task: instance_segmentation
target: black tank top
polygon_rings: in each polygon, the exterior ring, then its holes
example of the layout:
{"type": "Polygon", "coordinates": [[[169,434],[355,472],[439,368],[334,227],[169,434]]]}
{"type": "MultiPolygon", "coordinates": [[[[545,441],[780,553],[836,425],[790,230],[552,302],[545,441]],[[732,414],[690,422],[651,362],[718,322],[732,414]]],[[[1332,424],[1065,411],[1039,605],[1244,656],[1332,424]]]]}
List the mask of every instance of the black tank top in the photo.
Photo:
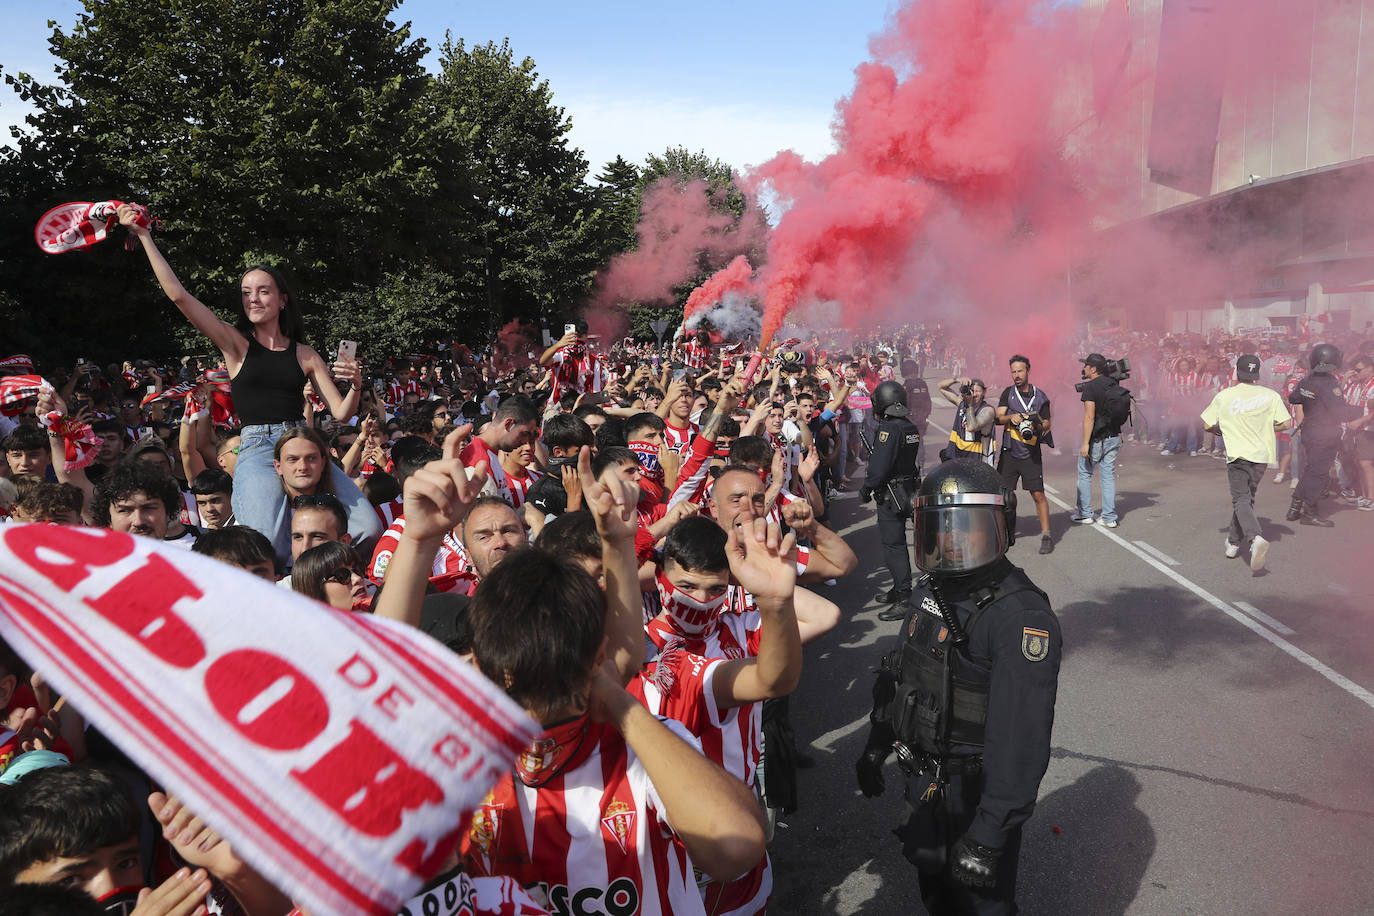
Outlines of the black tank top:
{"type": "Polygon", "coordinates": [[[303,388],[307,378],[299,365],[296,353],[297,345],[294,341],[284,351],[272,351],[262,346],[254,337],[250,336],[248,349],[239,372],[231,379],[231,392],[235,410],[244,426],[279,423],[301,419],[303,414],[303,388]]]}

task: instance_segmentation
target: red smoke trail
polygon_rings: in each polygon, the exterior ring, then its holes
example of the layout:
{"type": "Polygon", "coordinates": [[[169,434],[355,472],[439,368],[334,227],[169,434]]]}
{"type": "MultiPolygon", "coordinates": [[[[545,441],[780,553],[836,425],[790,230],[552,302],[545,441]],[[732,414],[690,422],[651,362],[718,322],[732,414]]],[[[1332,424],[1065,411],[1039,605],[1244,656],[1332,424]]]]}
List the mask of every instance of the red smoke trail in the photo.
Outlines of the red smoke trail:
{"type": "Polygon", "coordinates": [[[723,300],[727,294],[736,293],[747,296],[753,289],[753,269],[745,255],[739,255],[690,294],[684,308],[684,320],[690,318],[695,314],[723,300]]]}
{"type": "Polygon", "coordinates": [[[745,176],[749,191],[771,190],[782,211],[756,279],[765,305],[764,336],[770,336],[796,305],[834,299],[848,328],[941,319],[988,340],[998,351],[1026,350],[1019,332],[1031,314],[1064,337],[1081,322],[1083,305],[1162,317],[1164,306],[1223,298],[1247,267],[1267,265],[1276,245],[1287,241],[1271,220],[1238,209],[1230,246],[1220,250],[1208,242],[1216,223],[1184,235],[1168,224],[1133,225],[1141,217],[1243,184],[1245,171],[1266,178],[1374,153],[1369,87],[1363,87],[1363,125],[1354,98],[1354,22],[1362,3],[1339,8],[1313,0],[1219,0],[1203,5],[1161,0],[1090,0],[1075,7],[1042,0],[916,0],[899,9],[884,32],[871,41],[872,59],[856,67],[854,91],[836,107],[836,153],[812,164],[787,151],[745,176]],[[1296,144],[1278,136],[1293,121],[1300,122],[1296,144]]]}
{"type": "Polygon", "coordinates": [[[645,189],[637,231],[638,245],[634,250],[615,256],[600,278],[590,322],[596,326],[591,329],[608,338],[618,336],[625,322],[618,308],[626,304],[667,304],[674,301],[676,289],[700,275],[703,270],[713,271],[735,258],[762,252],[767,227],[758,208],[750,205],[741,218],[717,206],[707,183],[703,179],[684,182],[672,177],[659,178],[645,189]]]}

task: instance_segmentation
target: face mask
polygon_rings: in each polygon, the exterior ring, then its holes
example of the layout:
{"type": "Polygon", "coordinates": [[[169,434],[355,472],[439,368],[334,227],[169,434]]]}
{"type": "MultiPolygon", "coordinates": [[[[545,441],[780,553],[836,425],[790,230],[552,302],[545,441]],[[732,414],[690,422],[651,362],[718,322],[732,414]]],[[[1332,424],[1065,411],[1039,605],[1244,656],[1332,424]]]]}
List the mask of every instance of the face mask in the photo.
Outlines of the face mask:
{"type": "Polygon", "coordinates": [[[729,592],[704,602],[692,598],[673,586],[665,574],[660,572],[657,577],[657,585],[663,609],[672,630],[685,637],[701,637],[719,617],[729,592]]]}
{"type": "Polygon", "coordinates": [[[588,730],[589,712],[573,719],[554,725],[522,752],[517,761],[517,775],[526,786],[538,788],[559,774],[580,748],[588,730]]]}

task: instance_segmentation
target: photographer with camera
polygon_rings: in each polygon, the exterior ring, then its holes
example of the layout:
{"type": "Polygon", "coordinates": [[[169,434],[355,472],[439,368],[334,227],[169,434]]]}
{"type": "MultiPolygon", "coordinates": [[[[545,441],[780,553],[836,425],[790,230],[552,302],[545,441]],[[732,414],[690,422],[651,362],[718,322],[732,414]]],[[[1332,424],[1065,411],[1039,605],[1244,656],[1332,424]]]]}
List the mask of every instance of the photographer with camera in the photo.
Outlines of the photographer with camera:
{"type": "Polygon", "coordinates": [[[1029,381],[1030,361],[1025,355],[1017,354],[1010,357],[1009,364],[1013,384],[1002,391],[996,411],[997,422],[1005,426],[998,470],[1007,489],[1014,491],[1019,479],[1034,501],[1041,529],[1040,554],[1049,554],[1054,550],[1049,521],[1049,508],[1044,489],[1041,441],[1048,441],[1052,446],[1050,402],[1048,396],[1029,381]]]}
{"type": "Polygon", "coordinates": [[[1083,359],[1082,381],[1074,386],[1080,393],[1084,408],[1081,445],[1079,452],[1076,508],[1070,520],[1076,524],[1092,524],[1094,520],[1091,495],[1093,471],[1100,466],[1102,503],[1101,524],[1108,528],[1117,528],[1115,465],[1120,446],[1121,427],[1130,416],[1130,394],[1118,383],[1129,376],[1129,364],[1125,359],[1109,361],[1101,353],[1092,353],[1083,359]]]}
{"type": "Polygon", "coordinates": [[[996,422],[996,410],[985,402],[986,385],[979,379],[962,376],[942,380],[939,385],[940,393],[957,408],[952,422],[949,443],[940,453],[941,461],[947,461],[955,458],[978,459],[992,466],[996,462],[997,443],[993,433],[996,422]]]}

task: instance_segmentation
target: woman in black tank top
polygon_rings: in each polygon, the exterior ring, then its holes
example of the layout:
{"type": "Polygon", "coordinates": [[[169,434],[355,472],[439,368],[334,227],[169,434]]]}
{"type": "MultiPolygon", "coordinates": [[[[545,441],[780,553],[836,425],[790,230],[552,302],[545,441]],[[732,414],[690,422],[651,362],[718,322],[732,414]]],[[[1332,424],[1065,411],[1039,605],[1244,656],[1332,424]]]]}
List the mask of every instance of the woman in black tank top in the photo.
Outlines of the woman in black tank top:
{"type": "MultiPolygon", "coordinates": [[[[237,327],[222,320],[186,290],[152,240],[150,232],[135,222],[137,214],[129,205],[119,209],[120,222],[140,240],[163,291],[185,317],[219,348],[230,377],[235,410],[243,424],[232,499],[236,522],[259,530],[272,540],[280,561],[290,560],[290,511],[286,493],[271,460],[276,440],[288,428],[304,424],[304,386],[307,379],[335,417],[344,420],[356,414],[363,373],[354,359],[339,360],[330,367],[314,349],[302,342],[303,326],[300,313],[279,271],[263,265],[246,271],[241,282],[242,312],[237,327]],[[341,395],[334,381],[335,375],[352,383],[347,395],[341,395]]],[[[367,499],[337,466],[331,466],[331,483],[347,509],[353,543],[381,534],[380,522],[367,499]]]]}

